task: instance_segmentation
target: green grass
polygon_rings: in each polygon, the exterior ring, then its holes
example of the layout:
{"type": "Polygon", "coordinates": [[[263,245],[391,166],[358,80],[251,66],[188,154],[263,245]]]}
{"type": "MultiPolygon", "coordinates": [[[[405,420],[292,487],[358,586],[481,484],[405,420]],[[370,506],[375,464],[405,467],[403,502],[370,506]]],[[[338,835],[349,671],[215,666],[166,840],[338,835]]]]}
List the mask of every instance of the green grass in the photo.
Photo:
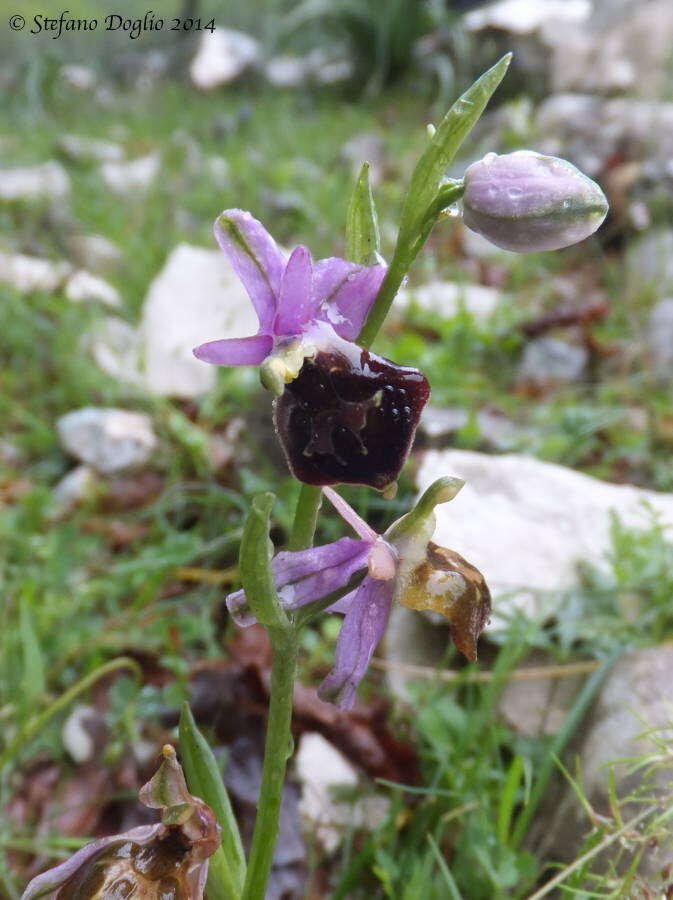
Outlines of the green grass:
{"type": "MultiPolygon", "coordinates": [[[[164,688],[138,682],[132,668],[111,688],[108,723],[115,738],[104,754],[109,766],[122,757],[128,742],[167,708],[178,709],[187,692],[188,671],[197,662],[226,656],[229,635],[219,613],[224,591],[206,583],[184,584],[174,574],[183,565],[223,570],[235,564],[243,514],[253,493],[272,488],[277,493],[274,538],[280,546],[287,535],[296,489],[263,453],[263,439],[247,436],[250,460],[217,477],[203,451],[208,434],[244,406],[261,402],[255,378],[247,373],[221,373],[217,389],[195,406],[148,398],[100,373],[81,348],[82,336],[102,314],[57,295],[20,296],[0,286],[0,417],[3,438],[17,446],[21,462],[0,465],[0,487],[25,481],[22,497],[0,504],[0,752],[8,756],[0,786],[0,808],[6,804],[31,762],[44,757],[66,763],[60,733],[65,713],[58,702],[99,677],[110,660],[150,655],[171,677],[164,688]],[[63,412],[90,403],[143,410],[152,414],[164,448],[153,464],[163,486],[157,498],[141,508],[112,512],[101,497],[67,518],[56,518],[52,488],[72,464],[59,448],[54,423],[63,412]],[[136,538],[119,550],[93,524],[112,520],[139,531],[136,538]]],[[[0,209],[0,241],[9,248],[62,259],[70,230],[105,234],[122,248],[126,262],[111,279],[125,299],[124,316],[135,322],[148,286],[172,248],[182,240],[212,248],[211,221],[223,207],[251,208],[286,246],[305,241],[317,255],[340,254],[352,169],[339,156],[346,139],[365,130],[382,134],[389,163],[386,180],[376,190],[387,255],[391,249],[391,226],[401,205],[400,187],[423,142],[427,110],[404,88],[375,103],[352,104],[330,94],[264,92],[252,85],[203,97],[172,81],[147,94],[118,89],[108,108],[59,87],[46,60],[5,104],[11,143],[0,146],[1,165],[53,158],[62,132],[120,141],[131,156],[158,150],[163,173],[142,201],[124,203],[106,191],[95,166],[67,164],[73,183],[73,205],[55,211],[23,204],[0,209]],[[217,187],[203,165],[189,165],[189,142],[207,156],[224,156],[230,169],[227,186],[217,187]]],[[[354,833],[342,850],[343,873],[333,878],[334,897],[451,898],[469,900],[526,896],[549,870],[526,849],[521,817],[548,759],[549,740],[524,740],[496,718],[497,695],[525,649],[537,645],[564,662],[670,639],[673,548],[669,536],[656,525],[636,537],[615,525],[613,569],[608,575],[587,572],[581,587],[562,600],[574,614],[560,618],[556,630],[517,622],[495,653],[495,680],[489,685],[417,686],[418,716],[398,723],[416,742],[422,761],[423,788],[381,785],[393,802],[388,824],[374,835],[354,833]],[[625,602],[636,603],[636,615],[625,615],[625,602]]],[[[535,400],[514,390],[523,343],[519,323],[553,304],[553,291],[540,287],[586,263],[613,301],[613,314],[595,332],[604,345],[629,341],[645,321],[652,297],[620,296],[620,261],[592,248],[515,260],[503,281],[509,300],[493,322],[483,325],[464,313],[450,321],[415,311],[403,332],[390,329],[377,346],[386,356],[424,368],[433,385],[433,402],[476,410],[487,405],[503,409],[518,426],[514,448],[609,478],[671,490],[671,419],[667,396],[648,379],[641,364],[613,367],[609,355],[597,360],[592,379],[535,400]]],[[[412,278],[457,278],[463,264],[448,242],[449,224],[440,227],[412,278]]],[[[414,490],[407,474],[393,503],[356,488],[347,495],[381,529],[402,512],[414,490]]],[[[313,683],[329,663],[334,635],[329,618],[305,635],[302,678],[313,683]]],[[[63,851],[64,835],[39,836],[2,819],[0,845],[63,851]]],[[[0,861],[0,895],[19,896],[8,867],[0,861]]],[[[483,438],[470,426],[457,437],[459,446],[479,448],[483,438]]],[[[576,871],[568,886],[594,885],[591,866],[576,871]]],[[[321,541],[341,534],[333,519],[322,520],[321,541]]],[[[364,694],[381,688],[371,675],[364,694]]]]}

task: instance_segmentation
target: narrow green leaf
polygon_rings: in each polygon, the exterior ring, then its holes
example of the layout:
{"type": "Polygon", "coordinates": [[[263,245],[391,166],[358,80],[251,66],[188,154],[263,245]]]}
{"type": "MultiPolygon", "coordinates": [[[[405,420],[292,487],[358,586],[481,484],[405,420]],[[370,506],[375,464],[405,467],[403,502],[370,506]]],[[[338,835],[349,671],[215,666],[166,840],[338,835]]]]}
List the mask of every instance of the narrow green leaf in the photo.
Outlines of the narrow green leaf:
{"type": "Polygon", "coordinates": [[[33,709],[37,703],[45,694],[46,684],[44,660],[38,636],[35,629],[32,614],[33,589],[23,597],[20,608],[20,622],[19,633],[21,644],[23,661],[22,684],[22,700],[28,708],[33,709]]]}
{"type": "Polygon", "coordinates": [[[443,878],[447,892],[447,896],[454,900],[463,900],[462,896],[448,865],[432,835],[428,833],[427,838],[443,878]]]}
{"type": "Polygon", "coordinates": [[[425,215],[436,197],[441,181],[460,146],[480,117],[507,70],[512,54],[508,53],[478,79],[452,106],[436,130],[412,175],[402,214],[400,235],[413,242],[425,215]]]}
{"type": "Polygon", "coordinates": [[[497,830],[498,842],[504,846],[508,844],[513,812],[518,798],[518,792],[521,781],[524,775],[525,761],[523,756],[517,753],[510,766],[505,783],[502,790],[498,809],[497,830]]]}
{"type": "Polygon", "coordinates": [[[278,599],[270,563],[273,548],[269,536],[270,514],[275,498],[272,493],[268,492],[254,497],[244,527],[239,559],[239,565],[243,586],[249,606],[257,620],[268,628],[284,631],[290,628],[290,622],[278,599]]]}
{"type": "Polygon", "coordinates": [[[245,856],[237,823],[216,759],[206,740],[197,727],[188,704],[184,702],[179,725],[180,754],[190,791],[208,804],[215,814],[222,829],[222,846],[211,860],[209,875],[209,895],[225,898],[239,898],[242,889],[246,872],[245,856]]]}
{"type": "Polygon", "coordinates": [[[380,248],[380,235],[377,215],[369,177],[370,164],[366,161],[363,165],[352,195],[347,212],[346,233],[346,258],[354,262],[365,265],[373,265],[376,261],[376,256],[380,248]]]}

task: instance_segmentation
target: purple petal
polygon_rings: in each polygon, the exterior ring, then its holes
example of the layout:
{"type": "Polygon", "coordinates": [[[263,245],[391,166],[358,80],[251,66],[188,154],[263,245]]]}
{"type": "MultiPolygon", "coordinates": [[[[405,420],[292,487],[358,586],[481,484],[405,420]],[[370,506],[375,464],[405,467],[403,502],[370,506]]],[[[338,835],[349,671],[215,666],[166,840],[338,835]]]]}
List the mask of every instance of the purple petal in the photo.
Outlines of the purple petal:
{"type": "Polygon", "coordinates": [[[358,686],[365,674],[374,651],[385,631],[389,618],[393,595],[394,581],[379,581],[367,576],[358,589],[346,614],[337,644],[334,668],[321,685],[318,692],[323,699],[335,698],[339,706],[348,710],[354,706],[358,686]]]}
{"type": "Polygon", "coordinates": [[[325,609],[325,613],[345,615],[347,614],[359,589],[359,587],[341,597],[330,606],[325,609]]]}
{"type": "Polygon", "coordinates": [[[282,276],[285,266],[285,257],[273,239],[260,222],[249,213],[238,209],[224,210],[215,222],[214,231],[218,242],[247,291],[259,318],[261,332],[271,332],[277,308],[282,276]]]}
{"type": "Polygon", "coordinates": [[[316,262],[314,267],[313,296],[314,316],[331,324],[339,336],[349,340],[356,339],[377,296],[388,267],[381,265],[366,267],[338,258],[330,258],[316,262]]]}
{"type": "MultiPolygon", "coordinates": [[[[271,564],[277,588],[281,589],[280,600],[286,608],[293,609],[318,599],[345,585],[356,570],[366,567],[371,543],[349,538],[343,538],[335,542],[301,551],[284,551],[276,555],[271,564]],[[289,590],[286,586],[291,586],[293,590],[289,590]]],[[[226,597],[227,607],[235,622],[241,627],[248,627],[256,622],[249,609],[244,591],[240,590],[226,597]]]]}
{"type": "Polygon", "coordinates": [[[279,597],[284,609],[289,610],[295,610],[309,603],[320,599],[345,586],[356,571],[366,568],[371,546],[362,542],[359,552],[341,563],[327,567],[305,578],[287,585],[279,591],[279,597]]]}
{"type": "Polygon", "coordinates": [[[305,247],[300,245],[293,252],[284,271],[281,283],[276,320],[274,326],[274,334],[279,335],[292,335],[300,333],[312,317],[311,292],[313,263],[310,251],[305,247]]]}
{"type": "Polygon", "coordinates": [[[269,335],[261,334],[249,337],[218,340],[206,343],[194,348],[193,353],[199,360],[217,365],[232,366],[260,365],[271,352],[273,345],[273,338],[269,335]]]}
{"type": "Polygon", "coordinates": [[[367,540],[373,542],[377,541],[378,535],[337,492],[328,486],[324,486],[322,490],[324,494],[343,518],[363,540],[367,540]]]}

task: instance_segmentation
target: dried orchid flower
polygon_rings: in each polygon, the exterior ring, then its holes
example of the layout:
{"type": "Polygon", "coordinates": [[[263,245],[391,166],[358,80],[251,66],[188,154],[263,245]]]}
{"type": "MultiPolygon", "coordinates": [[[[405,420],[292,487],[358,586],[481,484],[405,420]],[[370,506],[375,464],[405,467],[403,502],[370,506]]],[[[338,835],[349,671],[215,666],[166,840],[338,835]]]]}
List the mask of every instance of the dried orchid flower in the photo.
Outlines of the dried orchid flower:
{"type": "Polygon", "coordinates": [[[69,859],[31,880],[21,900],[146,900],[203,900],[210,856],[220,847],[220,830],[213,812],[204,802],[189,793],[182,770],[173,748],[168,745],[163,748],[163,761],[155,776],[140,790],[140,800],[145,806],[162,810],[162,821],[154,825],[139,826],[126,832],[97,840],[82,848],[69,859]]]}

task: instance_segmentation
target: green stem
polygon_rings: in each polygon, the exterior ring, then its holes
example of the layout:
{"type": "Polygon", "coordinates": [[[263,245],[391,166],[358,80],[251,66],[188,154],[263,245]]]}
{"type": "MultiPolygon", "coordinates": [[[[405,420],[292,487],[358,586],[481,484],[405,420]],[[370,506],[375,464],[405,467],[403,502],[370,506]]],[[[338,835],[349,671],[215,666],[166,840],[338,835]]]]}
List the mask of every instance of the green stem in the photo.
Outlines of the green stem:
{"type": "Polygon", "coordinates": [[[425,221],[420,230],[411,237],[401,229],[399,233],[391,262],[377,297],[357,340],[362,346],[370,347],[383,324],[402,283],[413,262],[425,243],[440,213],[461,197],[464,191],[463,181],[445,185],[426,212],[425,221]]]}
{"type": "Polygon", "coordinates": [[[265,893],[279,831],[279,819],[287,760],[291,752],[291,724],[293,701],[293,694],[298,648],[298,635],[294,629],[271,633],[274,655],[271,681],[269,715],[266,738],[262,781],[252,846],[241,900],[264,900],[265,893]]]}
{"type": "Polygon", "coordinates": [[[293,551],[306,549],[312,546],[317,520],[322,498],[322,492],[321,487],[302,483],[297,503],[288,549],[293,551]]]}

